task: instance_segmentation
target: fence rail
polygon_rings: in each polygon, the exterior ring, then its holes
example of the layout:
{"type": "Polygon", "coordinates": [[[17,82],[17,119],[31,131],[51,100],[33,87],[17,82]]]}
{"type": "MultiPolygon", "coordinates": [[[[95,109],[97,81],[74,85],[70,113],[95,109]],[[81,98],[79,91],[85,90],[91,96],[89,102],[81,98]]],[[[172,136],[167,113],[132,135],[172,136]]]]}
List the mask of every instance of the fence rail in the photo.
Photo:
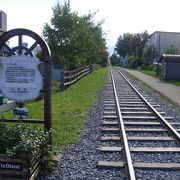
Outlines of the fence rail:
{"type": "Polygon", "coordinates": [[[85,66],[85,67],[77,69],[70,71],[64,71],[63,74],[62,79],[63,77],[62,86],[64,88],[65,88],[69,86],[77,81],[84,76],[91,72],[91,70],[90,66],[85,66]]]}

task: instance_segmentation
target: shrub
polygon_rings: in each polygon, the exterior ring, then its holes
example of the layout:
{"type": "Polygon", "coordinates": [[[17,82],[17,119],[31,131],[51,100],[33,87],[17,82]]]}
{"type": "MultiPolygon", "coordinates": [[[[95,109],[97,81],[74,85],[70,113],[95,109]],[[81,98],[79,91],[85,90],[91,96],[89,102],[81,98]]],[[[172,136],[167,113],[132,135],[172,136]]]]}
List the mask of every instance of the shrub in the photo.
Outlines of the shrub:
{"type": "Polygon", "coordinates": [[[140,67],[137,67],[138,72],[139,71],[143,70],[143,67],[139,66],[140,67]]]}
{"type": "Polygon", "coordinates": [[[128,58],[128,67],[133,68],[135,68],[136,64],[135,66],[136,60],[136,59],[134,55],[130,56],[128,58]]]}
{"type": "Polygon", "coordinates": [[[10,135],[10,141],[11,143],[9,148],[8,146],[7,152],[10,156],[23,158],[26,159],[30,159],[33,157],[35,157],[41,154],[41,150],[42,151],[44,146],[47,146],[48,140],[48,133],[45,133],[40,130],[28,128],[21,124],[19,124],[13,129],[14,130],[10,129],[8,134],[10,135]]]}
{"type": "Polygon", "coordinates": [[[150,71],[155,71],[156,70],[156,66],[153,64],[143,64],[142,69],[150,71]]]}
{"type": "MultiPolygon", "coordinates": [[[[32,128],[28,127],[21,123],[16,125],[12,127],[6,127],[4,123],[0,123],[0,129],[1,135],[0,140],[1,146],[0,153],[8,154],[11,157],[21,158],[22,159],[29,160],[33,157],[37,157],[43,154],[43,155],[48,153],[43,153],[47,151],[48,151],[48,147],[47,147],[49,139],[49,132],[43,133],[45,132],[37,128],[32,128]]],[[[47,157],[46,157],[41,157],[46,159],[47,157]]]]}
{"type": "Polygon", "coordinates": [[[0,122],[0,135],[1,133],[0,138],[0,144],[1,148],[0,149],[0,153],[5,153],[6,151],[7,137],[6,138],[7,135],[5,123],[0,122]]]}

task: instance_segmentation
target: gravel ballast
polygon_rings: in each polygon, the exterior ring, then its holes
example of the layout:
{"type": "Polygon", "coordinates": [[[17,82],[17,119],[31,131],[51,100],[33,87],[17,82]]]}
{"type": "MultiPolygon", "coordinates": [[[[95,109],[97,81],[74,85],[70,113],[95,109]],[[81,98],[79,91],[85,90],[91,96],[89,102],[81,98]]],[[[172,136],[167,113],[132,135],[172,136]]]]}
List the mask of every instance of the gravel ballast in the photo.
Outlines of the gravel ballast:
{"type": "MultiPolygon", "coordinates": [[[[108,160],[113,159],[113,154],[111,155],[107,153],[102,153],[100,156],[98,149],[101,145],[100,138],[102,135],[100,130],[102,126],[101,123],[103,115],[104,105],[104,101],[106,97],[106,87],[101,90],[99,94],[99,99],[94,105],[90,111],[88,117],[86,121],[84,130],[81,136],[79,141],[75,144],[68,147],[64,149],[62,153],[62,157],[60,160],[57,170],[50,174],[47,174],[43,176],[39,176],[37,180],[57,180],[61,179],[66,180],[74,179],[72,180],[89,179],[116,179],[121,176],[121,179],[125,179],[123,169],[115,169],[111,170],[105,169],[99,169],[96,167],[99,160],[107,159],[108,160]]],[[[118,160],[122,159],[119,156],[118,160]]]]}
{"type": "MultiPolygon", "coordinates": [[[[38,177],[37,180],[61,180],[59,179],[67,180],[96,179],[112,179],[110,180],[119,179],[125,179],[125,173],[124,169],[98,169],[97,166],[98,161],[106,159],[109,160],[114,160],[113,154],[103,153],[100,154],[98,148],[103,145],[99,138],[105,135],[112,135],[119,136],[115,133],[107,133],[101,132],[103,112],[104,110],[104,102],[107,97],[107,87],[104,87],[99,94],[99,99],[93,106],[89,112],[88,117],[85,124],[84,130],[81,135],[80,139],[77,143],[66,148],[60,152],[62,157],[58,163],[58,168],[53,173],[38,177]]],[[[180,118],[180,114],[175,111],[172,104],[167,104],[166,100],[163,101],[162,97],[157,94],[153,94],[155,92],[146,86],[145,86],[140,82],[136,82],[136,80],[131,80],[131,83],[136,84],[137,89],[145,90],[148,95],[153,98],[156,103],[161,105],[161,106],[168,116],[172,116],[175,117],[174,121],[177,122],[180,118]]],[[[162,170],[155,170],[149,169],[145,170],[137,169],[136,174],[137,179],[156,179],[160,180],[165,178],[170,179],[173,177],[175,180],[180,178],[180,171],[162,170]]],[[[148,146],[162,147],[159,143],[159,145],[154,142],[147,142],[148,146]]],[[[175,156],[168,153],[168,159],[175,158],[175,156]]],[[[147,134],[142,133],[136,136],[147,136],[147,134]]],[[[161,134],[155,133],[152,136],[158,137],[161,134]]],[[[134,159],[137,161],[142,161],[134,155],[134,159]]],[[[136,146],[136,142],[131,142],[131,146],[136,146]]],[[[166,144],[174,144],[171,146],[177,146],[173,142],[169,142],[166,144]]],[[[134,133],[128,133],[129,136],[134,136],[134,133]]],[[[122,161],[121,155],[117,160],[122,161]]],[[[168,134],[163,132],[164,136],[168,136],[168,134]]],[[[165,161],[158,156],[163,163],[165,161]]],[[[141,157],[146,156],[146,155],[141,154],[141,157]]],[[[148,160],[148,157],[144,158],[148,160]]],[[[104,143],[105,145],[109,143],[104,143]]]]}

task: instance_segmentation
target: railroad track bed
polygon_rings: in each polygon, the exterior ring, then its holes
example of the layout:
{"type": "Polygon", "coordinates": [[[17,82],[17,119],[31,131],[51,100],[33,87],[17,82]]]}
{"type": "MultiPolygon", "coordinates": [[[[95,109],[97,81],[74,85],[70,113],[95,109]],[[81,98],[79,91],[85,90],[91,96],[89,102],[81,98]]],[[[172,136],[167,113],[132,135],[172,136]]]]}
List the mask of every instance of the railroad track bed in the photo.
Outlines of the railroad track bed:
{"type": "MultiPolygon", "coordinates": [[[[85,124],[85,129],[81,136],[80,141],[59,153],[63,155],[58,164],[58,169],[50,174],[38,177],[38,180],[67,179],[112,179],[110,180],[118,179],[123,180],[127,179],[128,173],[127,167],[130,166],[134,171],[130,170],[131,175],[130,179],[133,179],[133,173],[134,175],[134,179],[150,180],[154,179],[174,179],[172,180],[180,179],[180,171],[179,167],[180,161],[180,156],[179,145],[161,124],[149,111],[149,110],[138,98],[137,94],[130,91],[127,87],[127,85],[123,80],[115,70],[113,70],[114,82],[117,87],[117,95],[123,120],[124,128],[126,131],[127,140],[132,164],[127,166],[127,158],[125,158],[125,154],[122,133],[119,129],[118,111],[117,110],[116,99],[112,91],[114,91],[110,74],[109,75],[107,84],[100,93],[100,98],[91,109],[85,124]]],[[[175,129],[180,129],[180,123],[179,114],[174,113],[170,108],[166,110],[167,108],[162,102],[141,87],[139,87],[139,83],[134,80],[131,80],[136,87],[153,106],[175,129]]]]}
{"type": "Polygon", "coordinates": [[[98,149],[101,143],[101,129],[102,125],[101,122],[103,118],[104,102],[106,98],[107,87],[104,87],[99,93],[99,99],[93,106],[88,114],[85,125],[84,130],[80,137],[80,139],[77,143],[70,146],[60,151],[59,154],[61,157],[58,163],[58,167],[54,172],[39,176],[37,180],[57,180],[61,179],[66,180],[79,180],[83,179],[87,180],[92,179],[119,179],[119,177],[125,177],[125,172],[121,170],[116,168],[110,169],[103,168],[97,169],[97,162],[105,157],[107,157],[105,153],[99,153],[98,149]]]}
{"type": "MultiPolygon", "coordinates": [[[[113,85],[109,82],[107,86],[108,88],[105,102],[105,106],[102,124],[102,135],[101,140],[102,144],[99,149],[100,153],[114,153],[113,159],[104,159],[98,162],[98,168],[117,168],[122,169],[123,172],[126,171],[126,178],[133,179],[180,179],[180,137],[178,133],[180,130],[180,121],[171,116],[168,115],[144,90],[138,88],[140,93],[142,94],[145,100],[142,99],[139,94],[135,92],[117,71],[113,70],[112,77],[113,85]],[[159,115],[155,115],[151,108],[143,102],[147,100],[154,110],[158,112],[159,115]],[[113,90],[116,90],[115,95],[113,95],[113,90]],[[119,110],[116,109],[118,103],[119,110]],[[125,134],[125,138],[123,135],[123,130],[125,134]],[[165,120],[162,122],[161,118],[165,120]]],[[[119,178],[123,179],[124,177],[119,178]]]]}

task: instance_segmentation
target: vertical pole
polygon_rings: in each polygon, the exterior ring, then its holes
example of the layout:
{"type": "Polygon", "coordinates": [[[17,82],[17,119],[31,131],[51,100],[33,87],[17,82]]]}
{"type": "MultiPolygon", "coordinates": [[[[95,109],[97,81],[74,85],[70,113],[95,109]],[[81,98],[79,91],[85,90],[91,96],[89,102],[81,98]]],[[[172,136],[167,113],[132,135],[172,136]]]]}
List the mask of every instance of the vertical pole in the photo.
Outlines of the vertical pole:
{"type": "Polygon", "coordinates": [[[52,145],[52,132],[51,134],[52,123],[51,106],[51,88],[52,72],[51,65],[50,61],[46,61],[48,62],[45,62],[44,70],[45,74],[44,79],[44,92],[45,90],[44,99],[44,115],[45,127],[45,131],[49,131],[50,132],[49,137],[49,144],[52,145]]]}
{"type": "Polygon", "coordinates": [[[92,66],[92,57],[90,53],[90,73],[93,71],[92,66]]]}
{"type": "Polygon", "coordinates": [[[64,69],[62,69],[61,72],[61,79],[60,90],[64,91],[63,90],[65,89],[64,84],[64,69]]]}
{"type": "Polygon", "coordinates": [[[18,41],[19,45],[18,50],[18,54],[21,55],[22,53],[22,35],[19,35],[18,39],[19,37],[18,41]]]}

